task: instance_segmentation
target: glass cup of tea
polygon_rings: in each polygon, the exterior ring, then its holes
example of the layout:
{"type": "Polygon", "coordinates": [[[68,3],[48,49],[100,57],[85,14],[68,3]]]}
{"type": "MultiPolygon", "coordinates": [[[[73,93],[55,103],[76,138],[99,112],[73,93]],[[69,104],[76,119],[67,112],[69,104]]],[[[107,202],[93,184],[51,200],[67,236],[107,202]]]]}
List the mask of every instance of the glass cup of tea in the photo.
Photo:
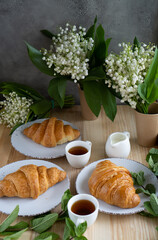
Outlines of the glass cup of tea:
{"type": "Polygon", "coordinates": [[[79,140],[77,141],[73,141],[67,144],[65,148],[66,157],[70,165],[75,168],[81,168],[85,166],[88,162],[90,158],[91,153],[91,149],[92,143],[89,141],[83,141],[79,140]]]}
{"type": "Polygon", "coordinates": [[[99,205],[99,203],[97,199],[91,195],[89,194],[80,194],[73,196],[69,201],[67,207],[68,205],[68,213],[70,218],[75,224],[77,226],[82,223],[86,221],[88,227],[93,224],[96,220],[98,215],[99,205]]]}

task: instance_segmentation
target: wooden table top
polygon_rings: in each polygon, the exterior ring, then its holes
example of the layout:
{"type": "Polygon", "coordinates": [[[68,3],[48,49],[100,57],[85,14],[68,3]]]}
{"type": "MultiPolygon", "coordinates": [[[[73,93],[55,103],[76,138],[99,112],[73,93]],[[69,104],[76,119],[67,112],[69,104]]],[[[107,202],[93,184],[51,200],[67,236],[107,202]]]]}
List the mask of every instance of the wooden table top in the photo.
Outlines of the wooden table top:
{"type": "MultiPolygon", "coordinates": [[[[105,145],[107,138],[112,132],[121,131],[129,131],[131,135],[130,141],[131,143],[131,152],[129,158],[137,161],[147,166],[145,159],[149,149],[138,145],[136,141],[136,131],[133,111],[127,106],[123,106],[119,105],[117,109],[117,115],[114,122],[112,122],[106,117],[104,112],[102,110],[97,120],[91,121],[84,121],[80,112],[80,106],[75,106],[69,109],[60,110],[53,112],[53,116],[71,122],[77,126],[80,130],[83,140],[88,140],[92,142],[92,154],[89,163],[106,157],[105,150],[105,145]]],[[[130,215],[111,215],[103,213],[99,213],[97,220],[92,226],[87,229],[85,236],[90,240],[125,240],[129,239],[134,240],[144,240],[142,239],[150,240],[154,240],[158,239],[158,233],[155,228],[158,224],[158,219],[143,217],[138,214],[130,215]]],[[[0,126],[0,168],[10,163],[21,160],[29,159],[29,157],[25,156],[14,149],[11,144],[9,133],[9,129],[1,125],[0,126]]],[[[70,179],[71,189],[71,194],[76,194],[75,186],[75,182],[77,175],[82,169],[73,169],[68,163],[65,157],[59,157],[61,158],[47,160],[60,166],[66,171],[70,179]]],[[[58,233],[62,239],[64,228],[64,222],[58,222],[52,227],[52,231],[58,233]]],[[[32,231],[26,231],[20,239],[32,240],[37,234],[32,231]]],[[[31,218],[29,217],[18,217],[15,222],[16,223],[23,220],[29,222],[31,218]]],[[[0,224],[8,215],[0,213],[0,224]]],[[[60,208],[60,204],[57,208],[52,210],[52,212],[57,212],[60,208]]]]}

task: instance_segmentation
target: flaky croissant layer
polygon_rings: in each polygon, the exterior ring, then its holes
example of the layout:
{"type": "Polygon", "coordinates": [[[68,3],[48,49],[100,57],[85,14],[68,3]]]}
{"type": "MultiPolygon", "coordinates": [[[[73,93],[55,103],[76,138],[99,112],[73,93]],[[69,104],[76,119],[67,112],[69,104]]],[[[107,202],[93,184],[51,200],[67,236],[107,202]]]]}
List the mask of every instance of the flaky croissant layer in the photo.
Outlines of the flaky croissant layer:
{"type": "Polygon", "coordinates": [[[71,141],[79,137],[80,133],[79,130],[75,129],[74,129],[69,125],[64,125],[63,121],[62,120],[58,120],[54,117],[52,117],[52,118],[44,120],[42,123],[33,123],[30,127],[26,128],[23,130],[23,134],[27,136],[29,138],[33,140],[33,141],[46,147],[54,147],[58,144],[62,144],[66,142],[71,141]]]}
{"type": "Polygon", "coordinates": [[[117,166],[109,160],[105,160],[97,164],[97,165],[90,178],[88,182],[90,193],[97,198],[102,200],[109,204],[117,206],[123,208],[133,208],[137,206],[140,202],[140,198],[138,194],[135,193],[135,189],[133,185],[133,181],[130,173],[126,168],[117,166]]]}
{"type": "Polygon", "coordinates": [[[7,196],[7,197],[11,197],[30,198],[36,199],[40,195],[47,191],[47,189],[51,187],[57,183],[63,181],[66,177],[66,172],[62,171],[55,167],[49,168],[48,168],[44,166],[38,166],[32,164],[23,166],[18,170],[5,176],[3,180],[0,181],[0,197],[7,196]]]}

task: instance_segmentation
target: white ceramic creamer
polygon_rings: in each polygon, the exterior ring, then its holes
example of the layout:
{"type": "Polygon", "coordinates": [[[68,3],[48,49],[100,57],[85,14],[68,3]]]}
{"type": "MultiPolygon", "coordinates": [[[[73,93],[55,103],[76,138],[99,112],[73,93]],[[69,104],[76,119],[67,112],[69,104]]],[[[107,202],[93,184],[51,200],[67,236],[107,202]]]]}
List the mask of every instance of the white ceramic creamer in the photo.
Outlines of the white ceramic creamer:
{"type": "Polygon", "coordinates": [[[130,133],[128,132],[116,132],[114,133],[113,133],[109,136],[105,145],[105,150],[108,157],[112,157],[127,158],[129,156],[130,150],[130,143],[129,139],[130,137],[130,133]]]}

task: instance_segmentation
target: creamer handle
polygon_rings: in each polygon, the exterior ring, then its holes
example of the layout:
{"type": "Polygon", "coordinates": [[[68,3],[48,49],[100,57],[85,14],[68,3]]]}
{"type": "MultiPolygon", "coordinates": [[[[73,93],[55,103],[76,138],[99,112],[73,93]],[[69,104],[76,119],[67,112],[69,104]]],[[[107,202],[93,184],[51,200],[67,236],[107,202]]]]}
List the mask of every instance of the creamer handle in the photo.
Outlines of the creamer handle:
{"type": "Polygon", "coordinates": [[[130,132],[126,131],[122,132],[129,138],[130,138],[130,132]]]}

